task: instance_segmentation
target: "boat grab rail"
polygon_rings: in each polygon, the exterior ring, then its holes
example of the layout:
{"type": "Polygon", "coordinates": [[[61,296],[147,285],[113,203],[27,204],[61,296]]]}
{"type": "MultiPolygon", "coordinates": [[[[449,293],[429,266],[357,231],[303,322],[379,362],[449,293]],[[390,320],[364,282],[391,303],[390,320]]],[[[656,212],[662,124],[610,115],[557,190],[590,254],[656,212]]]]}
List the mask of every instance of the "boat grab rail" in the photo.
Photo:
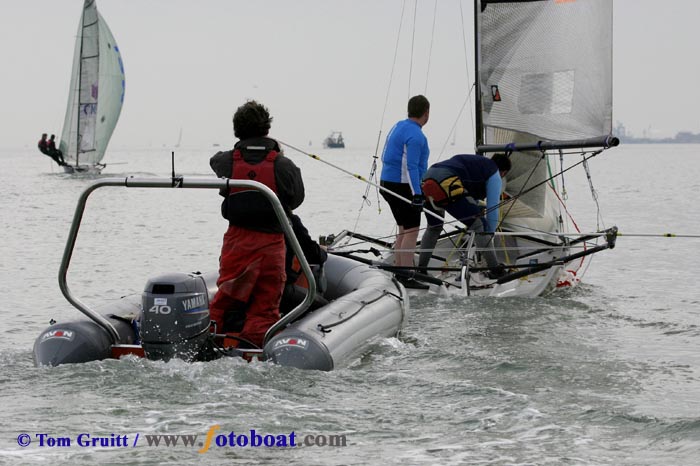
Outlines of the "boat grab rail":
{"type": "Polygon", "coordinates": [[[59,270],[58,278],[60,290],[69,303],[105,330],[112,339],[112,345],[121,341],[118,331],[106,318],[99,314],[72,294],[67,283],[67,273],[76,242],[88,198],[95,190],[104,187],[151,188],[214,189],[248,188],[257,190],[269,200],[287,238],[299,260],[302,270],[309,284],[308,292],[304,300],[296,307],[277,322],[267,332],[264,339],[263,346],[281,328],[294,320],[308,309],[315,298],[317,289],[313,274],[287,216],[285,211],[275,193],[265,185],[255,181],[243,180],[234,180],[227,178],[190,178],[177,176],[165,178],[137,178],[130,176],[125,178],[104,178],[91,183],[79,196],[59,270]]]}

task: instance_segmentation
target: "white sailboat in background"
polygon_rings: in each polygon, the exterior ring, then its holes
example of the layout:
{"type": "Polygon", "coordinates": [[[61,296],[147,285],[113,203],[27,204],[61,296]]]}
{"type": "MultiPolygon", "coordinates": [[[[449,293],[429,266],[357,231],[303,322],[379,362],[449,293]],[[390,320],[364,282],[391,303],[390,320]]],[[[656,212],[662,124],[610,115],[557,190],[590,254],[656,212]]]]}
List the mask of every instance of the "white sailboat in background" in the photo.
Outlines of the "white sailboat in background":
{"type": "MultiPolygon", "coordinates": [[[[475,106],[476,153],[489,156],[497,152],[509,154],[513,166],[507,175],[506,189],[500,207],[500,228],[492,240],[500,263],[506,266],[508,273],[494,280],[484,273],[489,269],[480,257],[473,232],[465,232],[459,222],[446,225],[425,274],[386,265],[393,262],[391,250],[374,264],[399,274],[405,273],[425,282],[459,289],[469,295],[535,297],[559,287],[575,284],[580,278],[586,256],[615,246],[616,227],[582,235],[568,214],[560,186],[565,172],[574,165],[587,165],[589,158],[619,143],[612,135],[612,0],[475,0],[476,99],[475,106]]],[[[367,250],[358,240],[389,249],[390,243],[344,230],[329,249],[352,256],[367,250]]]]}
{"type": "Polygon", "coordinates": [[[66,163],[63,167],[67,173],[100,173],[105,166],[102,162],[107,146],[118,120],[124,99],[125,83],[123,63],[119,49],[113,36],[106,23],[98,11],[95,0],[85,0],[77,33],[67,108],[59,148],[66,163]]]}

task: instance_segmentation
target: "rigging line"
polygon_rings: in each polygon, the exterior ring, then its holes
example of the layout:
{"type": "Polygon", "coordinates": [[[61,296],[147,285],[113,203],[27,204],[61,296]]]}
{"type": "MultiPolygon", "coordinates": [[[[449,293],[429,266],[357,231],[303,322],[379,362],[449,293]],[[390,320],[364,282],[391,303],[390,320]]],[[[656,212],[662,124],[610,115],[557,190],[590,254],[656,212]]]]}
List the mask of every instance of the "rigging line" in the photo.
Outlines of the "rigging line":
{"type": "MultiPolygon", "coordinates": [[[[516,195],[502,201],[490,209],[484,209],[482,213],[465,218],[464,220],[466,220],[478,218],[487,214],[493,210],[497,209],[509,203],[513,203],[520,197],[549,182],[553,179],[563,174],[579,165],[601,153],[606,149],[601,149],[594,152],[593,151],[589,157],[584,156],[583,160],[576,163],[564,169],[563,169],[540,182],[524,190],[522,190],[516,195]]],[[[444,222],[445,225],[450,225],[458,222],[465,223],[460,220],[452,220],[454,221],[444,222]]],[[[505,214],[500,221],[499,219],[498,228],[504,223],[505,214]]],[[[527,228],[533,231],[538,231],[531,228],[527,228]]]]}
{"type": "MultiPolygon", "coordinates": [[[[467,82],[468,84],[471,80],[468,59],[467,44],[466,31],[464,19],[464,14],[461,0],[459,1],[460,9],[460,18],[462,29],[462,33],[464,56],[464,62],[466,70],[467,82]]],[[[469,112],[471,123],[470,128],[472,132],[472,139],[476,142],[475,130],[476,124],[474,120],[474,116],[472,112],[469,112]]],[[[471,94],[476,87],[476,82],[473,82],[470,90],[468,93],[468,100],[470,100],[471,94]]],[[[475,76],[475,80],[478,79],[478,76],[475,76]]],[[[476,56],[474,58],[476,61],[476,56]]]]}
{"type": "Polygon", "coordinates": [[[437,6],[437,0],[434,1],[433,21],[431,33],[431,37],[428,55],[427,71],[426,74],[424,95],[427,95],[428,86],[431,63],[432,53],[434,38],[436,20],[437,6]]]}
{"type": "Polygon", "coordinates": [[[410,61],[408,83],[408,97],[410,100],[411,94],[411,85],[413,65],[414,50],[415,38],[416,25],[417,17],[418,0],[414,0],[414,12],[412,34],[411,46],[410,61]]]}
{"type": "Polygon", "coordinates": [[[330,329],[347,321],[351,319],[360,313],[366,306],[374,303],[378,301],[388,295],[397,296],[385,290],[382,290],[382,294],[374,299],[367,301],[362,300],[360,303],[361,306],[354,312],[346,317],[342,318],[335,322],[328,324],[317,324],[317,329],[326,334],[330,329]]]}
{"type": "MultiPolygon", "coordinates": [[[[333,164],[321,158],[317,155],[309,153],[301,149],[277,139],[277,142],[282,145],[310,157],[357,179],[363,182],[371,185],[377,188],[382,192],[389,194],[406,203],[412,204],[412,200],[406,198],[373,182],[358,174],[353,173],[339,166],[333,164]]],[[[421,210],[427,214],[425,215],[431,215],[439,220],[443,218],[425,208],[421,210]]]]}
{"type": "MultiPolygon", "coordinates": [[[[339,255],[350,253],[361,253],[366,254],[371,253],[378,257],[382,253],[403,251],[418,254],[422,252],[431,252],[433,257],[437,259],[444,254],[448,255],[443,259],[444,263],[448,263],[452,260],[451,256],[465,252],[482,252],[492,249],[489,247],[481,247],[474,245],[470,248],[467,245],[467,239],[460,238],[452,241],[454,247],[437,247],[432,249],[420,248],[397,249],[389,248],[354,249],[349,245],[339,248],[335,248],[329,249],[329,253],[339,255]]],[[[589,248],[596,245],[597,243],[587,242],[584,244],[568,245],[564,244],[549,247],[535,246],[506,246],[495,248],[495,252],[502,252],[515,251],[522,255],[530,251],[539,253],[545,251],[560,251],[565,249],[586,251],[589,248]]]]}
{"type": "Polygon", "coordinates": [[[572,273],[576,281],[582,281],[592,263],[593,257],[589,256],[588,260],[587,260],[584,265],[583,260],[579,265],[579,267],[575,270],[567,269],[567,271],[572,273]]]}
{"type": "MultiPolygon", "coordinates": [[[[559,199],[559,203],[557,207],[558,211],[558,219],[560,229],[565,229],[565,218],[562,214],[562,208],[566,211],[566,205],[564,201],[558,194],[557,190],[558,188],[558,184],[557,180],[552,180],[551,186],[552,190],[557,198],[559,199]]],[[[547,172],[550,177],[552,174],[552,164],[548,158],[547,163],[547,172]]],[[[562,174],[560,182],[564,195],[566,191],[565,184],[565,178],[562,174]]],[[[559,157],[560,163],[559,167],[561,168],[563,165],[563,155],[561,149],[559,149],[559,157]]],[[[571,218],[570,214],[568,218],[571,218]]]]}
{"type": "MultiPolygon", "coordinates": [[[[445,152],[447,145],[447,141],[453,136],[456,131],[456,128],[467,104],[471,101],[472,95],[477,86],[475,82],[468,87],[468,91],[462,106],[457,116],[445,142],[438,156],[437,161],[440,161],[445,152]]],[[[467,79],[467,83],[471,82],[469,68],[467,47],[465,23],[464,22],[464,15],[461,0],[460,3],[460,18],[462,29],[462,40],[464,55],[464,61],[467,79]]],[[[469,115],[471,122],[471,128],[472,136],[474,139],[474,128],[475,126],[473,113],[469,111],[469,115]]]]}
{"type": "MultiPolygon", "coordinates": [[[[514,197],[516,199],[522,196],[524,190],[531,178],[534,174],[536,169],[542,161],[546,156],[546,152],[543,151],[540,158],[531,170],[526,180],[522,185],[520,192],[514,197]]],[[[507,211],[503,214],[499,220],[495,229],[496,231],[500,227],[503,222],[503,219],[508,216],[508,215],[514,206],[516,202],[511,202],[509,206],[507,211]]],[[[553,179],[552,175],[548,179],[553,179]]]]}
{"type": "MultiPolygon", "coordinates": [[[[532,186],[525,190],[521,190],[517,195],[510,198],[501,202],[495,206],[491,209],[486,209],[484,213],[485,214],[489,212],[493,209],[499,208],[507,203],[516,201],[520,197],[549,182],[553,179],[564,174],[565,173],[570,170],[601,153],[605,149],[601,149],[591,153],[590,157],[585,157],[585,153],[582,160],[564,169],[562,169],[557,173],[532,186]]],[[[547,152],[543,152],[544,155],[547,152]]],[[[503,222],[499,222],[499,225],[503,222]]]]}
{"type": "MultiPolygon", "coordinates": [[[[339,251],[347,248],[359,246],[368,243],[382,246],[381,250],[392,250],[391,246],[379,244],[393,239],[394,235],[381,236],[375,237],[360,237],[350,232],[346,242],[333,248],[333,250],[339,251]],[[352,243],[352,239],[358,240],[352,243]]],[[[566,238],[570,241],[578,242],[582,238],[596,239],[607,235],[609,232],[580,232],[576,233],[552,232],[543,231],[525,227],[520,227],[525,230],[529,230],[533,234],[537,234],[556,237],[557,238],[566,238]]],[[[463,234],[467,231],[464,228],[447,233],[440,239],[449,240],[453,245],[450,250],[454,249],[462,241],[453,239],[463,234]]],[[[492,235],[503,239],[510,236],[528,238],[528,233],[510,231],[506,232],[500,231],[492,235]]],[[[499,247],[499,250],[518,249],[541,249],[543,246],[534,246],[530,247],[521,245],[516,248],[511,248],[507,246],[499,247]]],[[[475,235],[491,235],[491,233],[481,232],[474,232],[475,235]]],[[[444,247],[437,246],[434,250],[440,250],[444,247]]],[[[562,245],[552,244],[551,245],[558,247],[562,245]]],[[[571,243],[568,247],[574,247],[571,243]]],[[[585,245],[589,242],[585,240],[585,245]]]]}
{"type": "MultiPolygon", "coordinates": [[[[378,149],[381,141],[382,129],[385,119],[390,94],[390,90],[392,86],[394,74],[396,67],[402,27],[405,10],[406,0],[404,0],[401,11],[395,46],[394,54],[385,98],[384,105],[380,122],[380,126],[372,164],[369,176],[369,180],[376,180],[376,174],[378,154],[378,149]]],[[[359,217],[368,197],[370,188],[372,187],[368,186],[363,197],[363,202],[359,210],[356,225],[359,221],[359,217]]],[[[379,190],[376,190],[378,212],[381,213],[379,190]]]]}
{"type": "Polygon", "coordinates": [[[576,230],[577,234],[581,234],[581,231],[578,225],[569,211],[565,203],[559,195],[556,190],[552,188],[552,191],[557,198],[564,211],[576,230]]]}
{"type": "MultiPolygon", "coordinates": [[[[569,211],[565,202],[559,195],[559,194],[553,185],[551,188],[554,195],[559,201],[560,208],[563,209],[571,223],[572,223],[577,232],[581,231],[578,225],[569,211]]],[[[580,270],[582,266],[583,268],[585,257],[581,257],[577,270],[580,270]]],[[[559,211],[560,219],[560,227],[563,228],[564,227],[562,218],[561,217],[561,210],[559,211]]],[[[560,150],[560,167],[563,167],[563,157],[560,150]]],[[[561,176],[562,186],[564,185],[564,175],[561,176]]],[[[566,192],[566,190],[564,186],[562,194],[563,196],[566,192]]],[[[551,168],[548,162],[548,169],[550,169],[550,176],[551,174],[551,168]]],[[[584,251],[586,248],[587,242],[584,242],[584,251]]],[[[583,275],[588,268],[587,265],[582,274],[583,275]]],[[[597,245],[597,240],[601,237],[598,237],[595,244],[597,245]]],[[[596,228],[600,229],[598,224],[596,228]]],[[[592,261],[589,259],[588,264],[592,261]]],[[[554,181],[552,184],[555,185],[554,181]]]]}
{"type": "MultiPolygon", "coordinates": [[[[363,249],[355,249],[366,242],[350,244],[339,247],[334,247],[329,249],[329,253],[341,255],[349,253],[371,253],[379,257],[382,253],[404,251],[416,254],[430,251],[433,258],[442,260],[446,265],[454,260],[453,256],[459,255],[469,252],[483,252],[491,249],[491,247],[468,246],[468,238],[464,238],[464,232],[458,238],[445,238],[450,240],[451,245],[441,246],[431,249],[422,248],[418,247],[414,249],[394,249],[390,247],[363,249]]],[[[540,245],[526,246],[522,245],[518,246],[500,246],[493,249],[497,252],[505,252],[513,251],[518,253],[518,257],[522,257],[529,252],[557,251],[565,249],[587,251],[591,247],[597,246],[598,242],[587,242],[579,244],[563,244],[546,247],[540,245]]]]}
{"type": "MultiPolygon", "coordinates": [[[[543,151],[541,156],[538,161],[532,169],[526,180],[523,184],[520,191],[514,198],[516,199],[520,197],[525,187],[529,183],[530,179],[534,174],[536,169],[542,161],[546,156],[546,153],[543,151]]],[[[514,201],[510,203],[507,211],[501,215],[495,228],[494,231],[498,230],[502,224],[504,219],[506,218],[512,209],[515,205],[514,201]]],[[[492,244],[495,237],[490,237],[488,244],[492,244]]],[[[486,216],[486,211],[483,215],[486,216]]],[[[550,175],[550,179],[552,178],[550,175]]],[[[501,203],[497,204],[500,205],[501,203]]]]}
{"type": "Polygon", "coordinates": [[[645,234],[623,233],[618,231],[616,236],[621,237],[619,236],[632,237],[654,237],[677,238],[700,238],[700,235],[686,234],[665,233],[655,234],[645,234]]]}
{"type": "Polygon", "coordinates": [[[589,166],[587,161],[584,156],[584,161],[583,165],[589,185],[591,192],[592,197],[596,206],[597,212],[597,226],[596,224],[597,229],[600,229],[600,224],[602,223],[604,229],[605,225],[602,218],[602,217],[598,200],[598,194],[593,185],[592,179],[589,166]]]}
{"type": "Polygon", "coordinates": [[[442,148],[438,156],[437,161],[440,161],[445,152],[448,143],[450,138],[456,130],[457,125],[462,114],[468,102],[470,101],[471,93],[474,88],[473,86],[469,92],[465,99],[461,108],[453,124],[442,148]]]}
{"type": "MultiPolygon", "coordinates": [[[[350,232],[348,242],[338,247],[333,249],[338,250],[344,248],[358,246],[369,242],[370,243],[378,244],[378,241],[393,241],[396,235],[394,234],[381,236],[377,236],[369,239],[362,239],[357,236],[352,232],[350,232]],[[358,239],[358,241],[350,243],[350,239],[358,239]]],[[[454,235],[464,232],[464,228],[458,228],[451,231],[446,231],[446,235],[454,235]]],[[[420,228],[419,231],[427,230],[430,227],[426,227],[420,228]]],[[[386,250],[393,250],[389,246],[386,250]]],[[[444,237],[448,239],[448,236],[444,237]]]]}
{"type": "MultiPolygon", "coordinates": [[[[568,194],[566,189],[565,180],[563,176],[562,175],[561,181],[562,179],[562,190],[561,188],[563,202],[568,201],[568,194]]],[[[564,165],[564,154],[562,149],[559,149],[559,156],[560,170],[563,169],[564,165]]]]}
{"type": "MultiPolygon", "coordinates": [[[[607,235],[609,232],[580,232],[576,233],[568,232],[549,232],[526,227],[522,225],[521,229],[531,231],[533,235],[539,234],[559,238],[566,238],[570,241],[578,241],[582,238],[596,239],[607,235]]],[[[393,239],[394,235],[379,236],[368,238],[361,238],[351,233],[347,242],[332,249],[337,250],[341,250],[345,248],[353,247],[368,243],[376,244],[381,246],[380,242],[384,242],[393,239]],[[353,239],[357,239],[359,241],[349,242],[353,239]]],[[[521,232],[510,231],[504,232],[494,232],[493,235],[500,238],[512,237],[520,237],[527,238],[528,234],[521,232]]],[[[454,241],[454,237],[465,233],[465,229],[450,231],[440,239],[448,240],[454,244],[461,242],[460,240],[454,241]]],[[[677,235],[669,233],[661,235],[655,235],[651,234],[643,235],[623,235],[626,236],[652,236],[700,238],[700,235],[695,236],[689,235],[677,235]]],[[[491,235],[491,233],[483,232],[474,232],[475,235],[491,235]]],[[[528,246],[519,246],[515,249],[528,249],[528,246]]],[[[391,246],[383,246],[383,250],[391,250],[391,246]]],[[[507,245],[501,249],[510,249],[507,245]]],[[[541,248],[541,246],[531,246],[534,248],[541,248]]],[[[435,250],[441,249],[441,247],[436,247],[435,250]]],[[[616,235],[621,237],[621,234],[616,235]]]]}

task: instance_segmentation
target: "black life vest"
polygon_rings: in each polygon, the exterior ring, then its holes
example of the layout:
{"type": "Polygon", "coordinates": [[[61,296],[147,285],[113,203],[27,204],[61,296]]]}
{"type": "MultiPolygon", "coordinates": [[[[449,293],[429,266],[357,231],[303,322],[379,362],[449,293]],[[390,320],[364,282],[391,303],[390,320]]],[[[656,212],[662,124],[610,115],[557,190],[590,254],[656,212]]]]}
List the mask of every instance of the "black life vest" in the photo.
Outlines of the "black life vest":
{"type": "MultiPolygon", "coordinates": [[[[255,230],[277,232],[283,231],[272,206],[265,195],[254,189],[242,188],[231,188],[228,198],[226,216],[230,224],[255,230]]],[[[265,185],[277,195],[277,189],[274,168],[274,162],[278,155],[277,150],[270,150],[260,162],[253,164],[246,161],[243,157],[241,152],[238,148],[233,151],[233,167],[231,179],[256,181],[265,185]]]]}

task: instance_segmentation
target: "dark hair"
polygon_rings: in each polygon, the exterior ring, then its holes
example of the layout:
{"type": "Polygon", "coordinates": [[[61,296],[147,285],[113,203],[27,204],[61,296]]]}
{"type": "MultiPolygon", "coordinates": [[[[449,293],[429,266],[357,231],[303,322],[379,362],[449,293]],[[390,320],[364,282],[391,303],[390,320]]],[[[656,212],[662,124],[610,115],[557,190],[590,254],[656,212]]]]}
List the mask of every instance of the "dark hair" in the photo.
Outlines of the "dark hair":
{"type": "Polygon", "coordinates": [[[491,160],[495,162],[500,172],[501,170],[506,172],[511,170],[512,165],[510,160],[508,156],[504,153],[497,153],[492,156],[491,160]]]}
{"type": "Polygon", "coordinates": [[[271,126],[272,119],[267,108],[263,105],[253,100],[250,100],[236,110],[233,119],[234,135],[240,139],[245,139],[255,137],[260,137],[268,135],[269,130],[271,126]]]}
{"type": "Polygon", "coordinates": [[[55,135],[53,134],[51,134],[50,138],[53,139],[55,138],[55,135]]]}
{"type": "Polygon", "coordinates": [[[429,110],[430,106],[428,99],[422,95],[417,95],[409,99],[407,109],[409,118],[420,118],[429,110]]]}

